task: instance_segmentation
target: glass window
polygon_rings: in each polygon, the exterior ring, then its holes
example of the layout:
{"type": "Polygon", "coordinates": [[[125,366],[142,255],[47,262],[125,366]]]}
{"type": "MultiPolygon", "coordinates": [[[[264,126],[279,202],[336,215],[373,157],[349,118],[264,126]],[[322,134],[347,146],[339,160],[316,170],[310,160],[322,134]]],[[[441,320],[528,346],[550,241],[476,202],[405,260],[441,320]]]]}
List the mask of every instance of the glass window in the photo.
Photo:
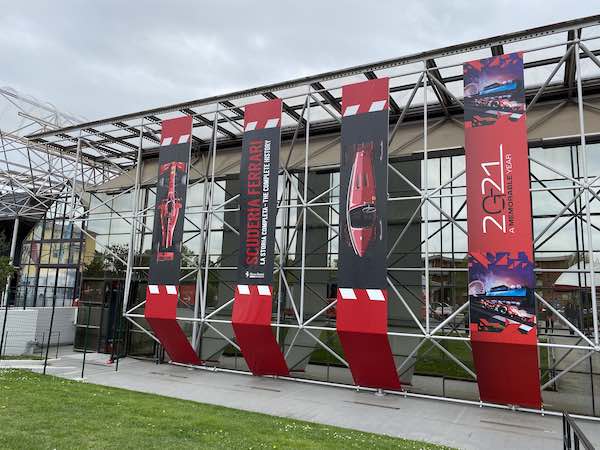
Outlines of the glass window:
{"type": "Polygon", "coordinates": [[[45,243],[47,244],[40,244],[40,257],[39,262],[42,264],[48,264],[50,259],[50,243],[45,243]]]}
{"type": "Polygon", "coordinates": [[[44,227],[43,238],[44,240],[48,240],[52,239],[53,227],[53,222],[49,220],[48,220],[44,222],[44,227]]]}
{"type": "Polygon", "coordinates": [[[59,305],[62,306],[64,305],[65,294],[65,290],[66,289],[57,287],[55,292],[56,298],[56,305],[59,306],[59,305]]]}
{"type": "Polygon", "coordinates": [[[87,230],[92,233],[99,234],[109,234],[110,224],[109,216],[103,215],[94,214],[90,214],[90,216],[87,222],[87,230]]]}
{"type": "Polygon", "coordinates": [[[72,305],[74,298],[74,289],[70,288],[65,288],[64,291],[64,300],[65,300],[64,304],[67,305],[72,305]]]}
{"type": "Polygon", "coordinates": [[[56,286],[59,287],[63,287],[67,285],[67,269],[58,269],[57,273],[57,277],[56,286]]]}
{"type": "Polygon", "coordinates": [[[68,263],[69,255],[69,250],[70,244],[68,243],[64,243],[60,244],[57,245],[60,245],[59,264],[66,264],[68,263]]]}
{"type": "Polygon", "coordinates": [[[39,264],[40,260],[40,249],[41,245],[38,243],[32,243],[31,246],[31,263],[38,264],[39,264]]]}
{"type": "Polygon", "coordinates": [[[73,224],[70,222],[65,222],[63,228],[62,239],[66,240],[71,239],[73,224]]]}
{"type": "Polygon", "coordinates": [[[49,263],[52,264],[58,264],[60,259],[61,244],[59,243],[51,243],[50,246],[50,254],[49,263]]]}
{"type": "Polygon", "coordinates": [[[80,239],[81,237],[82,232],[80,226],[76,224],[74,224],[71,230],[72,234],[71,238],[74,240],[80,239]]]}
{"type": "Polygon", "coordinates": [[[52,306],[53,301],[55,292],[54,287],[48,287],[45,289],[44,300],[44,306],[52,306]]]}
{"type": "Polygon", "coordinates": [[[35,289],[30,287],[30,288],[27,289],[25,297],[26,306],[33,306],[35,302],[35,289]]]}
{"type": "Polygon", "coordinates": [[[48,274],[46,282],[46,285],[52,287],[55,285],[57,273],[57,269],[48,269],[48,274]]]}
{"type": "Polygon", "coordinates": [[[67,269],[66,272],[66,278],[64,286],[69,287],[75,287],[76,280],[77,274],[77,269],[67,269]]]}
{"type": "Polygon", "coordinates": [[[122,219],[115,215],[112,216],[110,223],[110,234],[129,234],[131,227],[131,223],[123,219],[122,219]]]}
{"type": "Polygon", "coordinates": [[[23,244],[21,254],[20,265],[23,266],[29,263],[30,262],[31,248],[31,242],[27,242],[23,244]]]}
{"type": "Polygon", "coordinates": [[[41,220],[37,222],[33,230],[32,239],[35,240],[39,240],[42,238],[43,222],[41,220]]]}
{"type": "Polygon", "coordinates": [[[63,221],[55,220],[54,223],[53,233],[52,235],[53,239],[58,240],[62,239],[62,235],[63,221]]]}
{"type": "Polygon", "coordinates": [[[75,242],[70,244],[70,251],[68,259],[68,263],[71,264],[78,264],[79,260],[79,256],[81,245],[80,243],[75,243],[75,242]]]}
{"type": "Polygon", "coordinates": [[[114,211],[117,211],[121,213],[128,212],[132,211],[133,196],[129,193],[121,195],[115,196],[113,200],[113,207],[114,211]]]}

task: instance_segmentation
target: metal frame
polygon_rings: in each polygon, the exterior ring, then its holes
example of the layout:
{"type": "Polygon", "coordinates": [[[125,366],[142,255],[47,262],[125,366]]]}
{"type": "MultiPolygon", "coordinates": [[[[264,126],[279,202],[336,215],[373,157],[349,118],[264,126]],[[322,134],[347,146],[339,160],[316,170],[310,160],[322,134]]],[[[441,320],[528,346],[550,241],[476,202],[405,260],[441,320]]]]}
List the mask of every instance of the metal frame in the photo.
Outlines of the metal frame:
{"type": "MultiPolygon", "coordinates": [[[[207,305],[209,275],[234,268],[211,264],[211,250],[214,218],[224,227],[235,230],[220,214],[234,210],[235,196],[221,203],[215,202],[215,192],[224,176],[216,168],[218,153],[240,145],[244,105],[257,101],[257,97],[282,99],[288,123],[284,122],[283,139],[290,143],[290,154],[280,168],[285,188],[279,199],[278,211],[283,217],[276,277],[279,281],[276,316],[272,324],[279,340],[283,328],[295,332],[288,354],[300,333],[304,333],[347,367],[347,362],[315,334],[322,331],[336,331],[330,324],[320,325],[319,321],[336,303],[325,304],[318,313],[305,319],[305,293],[312,288],[306,280],[307,271],[335,272],[335,267],[315,267],[306,263],[308,214],[328,226],[334,238],[338,230],[322,218],[315,208],[324,207],[335,213],[336,203],[328,198],[336,185],[309,198],[309,184],[315,156],[339,143],[340,115],[340,87],[349,82],[386,75],[392,79],[390,144],[406,123],[422,123],[422,131],[389,152],[392,161],[412,143],[422,141],[422,167],[425,174],[421,187],[416,186],[390,164],[390,176],[397,176],[414,189],[414,195],[388,198],[390,202],[420,201],[389,255],[420,211],[425,232],[422,244],[423,266],[410,268],[390,267],[388,281],[391,291],[390,301],[398,301],[405,306],[414,323],[415,332],[389,332],[390,336],[414,337],[422,339],[412,356],[424,342],[430,342],[473,377],[474,373],[440,344],[445,340],[469,341],[469,337],[448,328],[467,304],[439,323],[432,323],[428,312],[423,324],[408,305],[392,275],[401,271],[422,271],[425,277],[424,296],[425,311],[431,312],[430,277],[439,272],[465,272],[465,267],[433,267],[430,262],[430,241],[438,231],[428,236],[432,211],[453,228],[452,232],[467,232],[457,217],[463,208],[449,212],[441,206],[441,199],[465,197],[462,193],[445,193],[464,172],[437,186],[428,186],[429,161],[449,149],[430,149],[428,137],[432,130],[447,122],[462,127],[462,88],[453,91],[451,84],[462,81],[462,63],[466,60],[503,53],[505,46],[525,49],[526,67],[545,80],[527,89],[528,111],[545,104],[559,103],[529,128],[536,127],[551,118],[567,103],[576,102],[579,121],[579,134],[553,139],[579,145],[584,176],[574,178],[534,158],[529,160],[557,174],[566,184],[551,189],[574,191],[574,197],[535,238],[536,242],[578,201],[582,202],[578,217],[586,231],[588,261],[594,261],[591,202],[599,200],[600,174],[588,174],[587,145],[586,131],[583,110],[599,108],[587,101],[600,92],[600,16],[593,16],[394,59],[252,89],[86,123],[60,126],[37,119],[38,129],[24,137],[11,133],[9,144],[1,143],[8,163],[7,151],[34,152],[47,156],[47,163],[37,164],[28,158],[29,164],[18,170],[9,166],[0,170],[0,186],[10,186],[13,192],[25,192],[38,201],[68,197],[73,206],[75,198],[94,192],[105,182],[119,176],[132,179],[133,201],[130,215],[114,212],[131,223],[127,261],[123,314],[134,326],[155,339],[139,321],[143,316],[138,310],[144,303],[130,296],[132,281],[149,268],[135,266],[136,256],[140,254],[148,209],[140,206],[142,187],[153,181],[140,179],[145,161],[156,157],[160,121],[174,115],[188,114],[194,118],[193,157],[204,160],[206,170],[196,182],[204,185],[201,225],[195,232],[200,235],[197,261],[188,261],[184,278],[195,276],[197,298],[192,317],[177,317],[193,324],[192,343],[197,350],[205,325],[235,347],[236,343],[219,331],[217,324],[229,324],[232,320],[216,318],[231,306],[231,299],[210,312],[207,305]],[[282,321],[281,301],[285,295],[290,299],[295,323],[282,321]],[[304,158],[291,165],[291,156],[299,139],[304,139],[304,158]],[[294,242],[299,239],[300,249],[298,264],[290,264],[287,257],[294,242]],[[331,140],[317,149],[311,149],[311,139],[325,134],[333,135],[331,140]],[[299,292],[291,290],[287,276],[298,279],[299,292]],[[296,209],[297,222],[290,223],[288,213],[296,209]],[[61,172],[54,172],[56,156],[60,160],[61,172]],[[564,79],[556,81],[556,76],[564,66],[564,79]],[[582,74],[583,60],[592,74],[582,74]],[[298,189],[294,180],[304,184],[298,189]]],[[[580,351],[583,356],[542,386],[550,386],[589,356],[600,353],[595,268],[591,263],[577,272],[590,275],[593,328],[591,337],[575,326],[539,294],[538,299],[581,338],[581,346],[540,341],[539,347],[580,351]]],[[[72,211],[71,222],[87,220],[91,211],[76,214],[72,211]]],[[[0,197],[0,205],[12,206],[0,197]]],[[[532,187],[532,192],[545,190],[532,187]]]]}

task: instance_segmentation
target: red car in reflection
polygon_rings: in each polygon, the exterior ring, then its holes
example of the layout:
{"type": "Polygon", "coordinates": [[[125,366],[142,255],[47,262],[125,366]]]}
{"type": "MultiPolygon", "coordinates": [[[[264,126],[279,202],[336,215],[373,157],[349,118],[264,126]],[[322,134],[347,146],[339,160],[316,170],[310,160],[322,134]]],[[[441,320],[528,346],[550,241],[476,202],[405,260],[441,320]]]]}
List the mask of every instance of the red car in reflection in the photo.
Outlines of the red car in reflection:
{"type": "Polygon", "coordinates": [[[376,185],[373,170],[373,143],[363,144],[358,146],[353,163],[348,192],[346,213],[348,230],[352,247],[355,253],[361,258],[365,255],[371,241],[377,237],[376,185]]]}

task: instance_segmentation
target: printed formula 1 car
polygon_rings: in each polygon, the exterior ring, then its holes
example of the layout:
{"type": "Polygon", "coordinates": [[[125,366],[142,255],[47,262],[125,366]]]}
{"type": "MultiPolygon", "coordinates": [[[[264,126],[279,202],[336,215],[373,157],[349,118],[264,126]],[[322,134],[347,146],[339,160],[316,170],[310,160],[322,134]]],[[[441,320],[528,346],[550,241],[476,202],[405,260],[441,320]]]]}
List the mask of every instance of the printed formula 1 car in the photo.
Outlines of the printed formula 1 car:
{"type": "Polygon", "coordinates": [[[180,210],[182,207],[182,202],[180,198],[176,197],[175,186],[177,170],[185,171],[187,165],[182,162],[169,162],[160,166],[160,176],[168,172],[168,190],[167,195],[160,203],[158,208],[160,216],[161,230],[161,241],[159,250],[157,256],[157,261],[173,260],[174,256],[174,251],[163,251],[172,247],[174,230],[178,219],[180,210]]]}
{"type": "Polygon", "coordinates": [[[485,309],[496,312],[503,316],[519,322],[534,325],[536,319],[534,314],[529,313],[524,309],[520,309],[520,301],[501,300],[497,300],[486,298],[480,300],[480,304],[483,309],[485,309]]]}

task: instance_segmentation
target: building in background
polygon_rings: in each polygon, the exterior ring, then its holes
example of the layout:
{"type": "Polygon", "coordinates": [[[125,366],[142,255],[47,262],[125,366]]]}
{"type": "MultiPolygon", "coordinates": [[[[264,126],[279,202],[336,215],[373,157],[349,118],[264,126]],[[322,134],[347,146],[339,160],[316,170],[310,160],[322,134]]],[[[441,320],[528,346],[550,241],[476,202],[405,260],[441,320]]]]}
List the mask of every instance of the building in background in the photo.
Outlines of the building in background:
{"type": "MultiPolygon", "coordinates": [[[[165,360],[143,317],[152,233],[161,120],[186,114],[194,117],[192,156],[185,214],[181,291],[177,312],[179,322],[202,360],[223,369],[248,369],[237,348],[230,320],[239,245],[239,168],[244,105],[264,99],[283,98],[282,142],[272,327],[294,377],[329,383],[353,384],[337,337],[335,300],[338,244],[338,228],[341,86],[354,81],[390,76],[390,119],[388,225],[389,339],[400,378],[410,392],[478,402],[467,324],[467,255],[462,67],[464,61],[524,50],[531,192],[532,203],[537,292],[554,310],[540,300],[537,310],[543,400],[553,408],[600,417],[600,357],[597,349],[598,329],[596,291],[600,281],[589,275],[600,256],[600,75],[599,17],[591,17],[273,85],[81,124],[74,120],[52,123],[30,116],[30,126],[20,135],[5,133],[4,159],[15,166],[0,172],[3,178],[1,201],[10,224],[19,216],[18,249],[13,256],[21,271],[6,299],[15,309],[78,305],[74,348],[165,360]],[[559,320],[561,315],[577,326],[577,333],[559,320]]],[[[4,235],[12,237],[12,224],[4,235]]]]}

